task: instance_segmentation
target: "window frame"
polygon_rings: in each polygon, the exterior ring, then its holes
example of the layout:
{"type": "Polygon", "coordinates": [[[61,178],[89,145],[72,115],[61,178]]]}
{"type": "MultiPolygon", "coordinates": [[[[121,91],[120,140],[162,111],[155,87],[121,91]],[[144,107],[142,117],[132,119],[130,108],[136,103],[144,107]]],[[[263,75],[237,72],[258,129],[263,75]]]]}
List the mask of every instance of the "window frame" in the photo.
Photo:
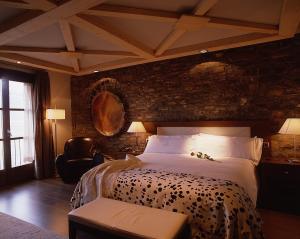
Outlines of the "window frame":
{"type": "Polygon", "coordinates": [[[17,168],[26,166],[26,164],[22,164],[19,166],[12,167],[11,141],[19,139],[24,139],[24,137],[11,137],[7,135],[11,133],[5,130],[11,130],[10,123],[10,111],[25,111],[25,109],[19,108],[10,108],[9,95],[9,81],[21,82],[25,83],[29,83],[34,84],[34,75],[29,73],[8,69],[0,68],[0,76],[2,87],[2,105],[0,109],[2,111],[3,123],[2,130],[3,128],[3,137],[0,141],[4,142],[3,143],[4,163],[4,169],[0,169],[0,171],[10,171],[17,168]]]}

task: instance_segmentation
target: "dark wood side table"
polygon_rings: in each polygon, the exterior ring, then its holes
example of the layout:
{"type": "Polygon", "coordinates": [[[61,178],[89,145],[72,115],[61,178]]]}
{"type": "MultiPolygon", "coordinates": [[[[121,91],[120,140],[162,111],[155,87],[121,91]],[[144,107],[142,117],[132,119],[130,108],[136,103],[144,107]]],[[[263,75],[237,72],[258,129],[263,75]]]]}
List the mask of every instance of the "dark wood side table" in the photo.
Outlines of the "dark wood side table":
{"type": "Polygon", "coordinates": [[[134,152],[106,152],[108,153],[104,153],[104,154],[109,156],[113,158],[114,159],[124,159],[126,158],[126,154],[131,154],[135,156],[139,155],[142,153],[134,152]]]}
{"type": "Polygon", "coordinates": [[[273,158],[271,159],[266,159],[262,161],[259,167],[259,179],[260,183],[259,192],[259,206],[263,208],[271,209],[276,210],[283,211],[296,214],[300,214],[300,163],[290,163],[288,159],[282,158],[273,158]]]}

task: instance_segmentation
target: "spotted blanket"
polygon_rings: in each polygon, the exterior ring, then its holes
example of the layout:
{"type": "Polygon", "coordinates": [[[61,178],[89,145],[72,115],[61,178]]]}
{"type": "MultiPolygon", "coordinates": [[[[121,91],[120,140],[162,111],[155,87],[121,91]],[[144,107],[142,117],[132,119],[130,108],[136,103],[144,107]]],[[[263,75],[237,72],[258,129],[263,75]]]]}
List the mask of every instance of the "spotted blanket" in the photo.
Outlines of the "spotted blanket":
{"type": "Polygon", "coordinates": [[[262,231],[261,219],[257,213],[251,200],[245,191],[237,184],[230,181],[205,177],[197,176],[181,173],[173,173],[148,169],[137,168],[120,172],[113,185],[110,190],[106,191],[105,197],[146,206],[158,208],[181,213],[188,215],[192,233],[192,238],[211,239],[259,239],[263,238],[262,231]]]}

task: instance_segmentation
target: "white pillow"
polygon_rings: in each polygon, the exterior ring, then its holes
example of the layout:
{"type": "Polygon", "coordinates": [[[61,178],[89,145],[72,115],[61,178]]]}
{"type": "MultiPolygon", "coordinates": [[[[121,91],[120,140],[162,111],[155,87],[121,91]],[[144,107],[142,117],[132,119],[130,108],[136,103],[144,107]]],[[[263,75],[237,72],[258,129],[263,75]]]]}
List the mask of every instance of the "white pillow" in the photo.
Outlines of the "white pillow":
{"type": "Polygon", "coordinates": [[[198,135],[193,137],[193,152],[201,152],[207,154],[213,158],[232,157],[231,149],[230,145],[232,144],[230,138],[231,137],[219,136],[204,134],[200,134],[198,135]]]}
{"type": "Polygon", "coordinates": [[[150,136],[146,147],[144,153],[157,153],[178,154],[189,154],[192,152],[193,146],[192,142],[193,140],[192,136],[188,135],[169,136],[159,135],[153,135],[151,136],[150,136]]]}
{"type": "Polygon", "coordinates": [[[205,153],[214,158],[229,157],[235,157],[240,158],[251,159],[257,165],[261,157],[262,151],[263,139],[259,138],[241,137],[237,137],[219,136],[200,133],[199,135],[193,136],[194,140],[193,151],[205,153]]]}

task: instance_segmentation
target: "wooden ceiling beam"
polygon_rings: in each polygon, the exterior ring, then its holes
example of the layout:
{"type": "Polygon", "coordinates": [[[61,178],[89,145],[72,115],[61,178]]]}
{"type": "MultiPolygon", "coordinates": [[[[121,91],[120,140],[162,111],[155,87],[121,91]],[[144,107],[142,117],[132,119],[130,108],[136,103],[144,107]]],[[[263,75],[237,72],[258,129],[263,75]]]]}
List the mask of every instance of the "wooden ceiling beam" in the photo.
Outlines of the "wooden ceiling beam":
{"type": "Polygon", "coordinates": [[[122,18],[127,18],[134,19],[138,20],[145,19],[162,22],[176,23],[183,15],[187,18],[202,19],[207,21],[207,27],[211,27],[225,29],[232,29],[239,30],[247,32],[258,32],[263,33],[274,34],[278,33],[278,26],[268,24],[264,24],[248,22],[237,20],[226,19],[222,18],[193,15],[184,14],[184,15],[175,14],[171,12],[164,11],[162,14],[161,11],[135,8],[110,5],[106,4],[101,5],[83,12],[83,13],[89,15],[102,16],[106,16],[122,18]]]}
{"type": "MultiPolygon", "coordinates": [[[[3,45],[7,43],[15,40],[33,32],[35,32],[52,24],[58,21],[58,20],[72,16],[78,13],[95,6],[105,1],[106,0],[84,0],[86,1],[78,0],[73,0],[65,3],[59,6],[38,16],[25,21],[21,23],[15,24],[1,25],[0,36],[0,45],[3,45]]],[[[17,19],[20,17],[16,18],[17,19]]]]}
{"type": "MultiPolygon", "coordinates": [[[[64,40],[68,51],[71,52],[71,53],[76,51],[75,44],[73,37],[72,30],[70,24],[65,20],[63,19],[59,21],[60,28],[63,35],[64,40]]],[[[78,72],[80,71],[80,66],[79,57],[77,56],[72,56],[68,58],[70,59],[72,64],[75,71],[78,72]]]]}
{"type": "Polygon", "coordinates": [[[0,0],[0,6],[5,7],[13,8],[28,9],[35,9],[34,7],[29,4],[25,3],[24,1],[18,0],[0,0]]]}
{"type": "Polygon", "coordinates": [[[126,48],[130,51],[144,58],[152,58],[153,56],[152,50],[142,44],[142,43],[138,42],[117,29],[104,22],[99,19],[89,15],[82,15],[78,16],[73,16],[67,19],[70,23],[74,25],[92,33],[99,37],[104,39],[110,42],[118,45],[122,47],[126,48]]]}
{"type": "Polygon", "coordinates": [[[60,53],[66,51],[65,49],[56,48],[52,48],[36,47],[32,47],[14,46],[0,46],[0,52],[5,52],[9,53],[18,52],[24,52],[41,53],[60,53]]]}
{"type": "Polygon", "coordinates": [[[194,15],[198,15],[202,16],[206,14],[219,0],[200,0],[198,4],[194,10],[194,15]]]}
{"type": "Polygon", "coordinates": [[[267,24],[255,23],[242,21],[236,20],[227,19],[211,17],[208,17],[209,20],[207,26],[210,27],[218,28],[223,29],[230,29],[243,31],[248,32],[253,32],[271,34],[278,34],[278,26],[267,24]]]}
{"type": "Polygon", "coordinates": [[[208,19],[204,18],[202,18],[186,15],[182,15],[175,25],[175,29],[162,41],[155,52],[155,55],[158,56],[162,55],[165,51],[169,48],[184,34],[188,31],[200,30],[199,29],[208,23],[208,19]]]}
{"type": "Polygon", "coordinates": [[[163,56],[161,57],[166,57],[168,58],[169,56],[176,57],[174,56],[179,57],[196,54],[199,54],[201,50],[213,51],[220,50],[224,50],[226,49],[245,46],[267,42],[283,39],[283,37],[276,35],[272,35],[261,33],[248,33],[250,34],[246,34],[238,36],[230,37],[222,39],[201,43],[193,45],[181,47],[173,49],[167,50],[163,56]]]}
{"type": "Polygon", "coordinates": [[[160,44],[156,50],[155,53],[156,56],[160,56],[162,54],[170,47],[185,33],[186,33],[186,30],[184,29],[177,28],[170,32],[167,36],[160,44]]]}
{"type": "Polygon", "coordinates": [[[116,51],[100,50],[78,50],[77,48],[77,52],[84,54],[91,55],[99,55],[112,56],[116,56],[133,57],[138,57],[137,55],[131,52],[121,51],[116,51]]]}
{"type": "Polygon", "coordinates": [[[279,35],[293,37],[295,34],[297,30],[298,26],[300,22],[300,1],[298,0],[284,0],[283,6],[280,19],[279,30],[279,35]]]}
{"type": "Polygon", "coordinates": [[[72,74],[76,74],[71,67],[66,66],[55,63],[42,60],[18,54],[12,53],[0,53],[0,59],[9,62],[14,63],[21,62],[20,64],[38,68],[48,70],[50,70],[63,73],[72,74]]]}
{"type": "MultiPolygon", "coordinates": [[[[182,15],[178,20],[173,30],[168,35],[160,44],[156,50],[155,53],[156,57],[161,55],[169,48],[181,37],[188,31],[193,30],[197,30],[205,25],[208,21],[209,20],[204,20],[196,17],[184,15],[182,15]]],[[[207,11],[219,0],[201,0],[197,6],[194,10],[194,14],[203,15],[202,12],[207,11]]]]}
{"type": "Polygon", "coordinates": [[[71,57],[69,58],[73,67],[74,71],[78,73],[80,70],[80,65],[79,58],[71,57]]]}
{"type": "Polygon", "coordinates": [[[65,42],[66,48],[70,51],[74,52],[76,50],[71,27],[69,23],[65,20],[64,21],[63,19],[59,21],[60,28],[65,42]]]}
{"type": "Polygon", "coordinates": [[[110,61],[98,64],[82,69],[83,70],[79,72],[79,75],[83,75],[92,73],[95,71],[102,71],[114,69],[124,67],[133,65],[141,61],[145,61],[145,59],[136,57],[137,58],[126,58],[110,61]]]}
{"type": "MultiPolygon", "coordinates": [[[[54,54],[69,54],[70,52],[65,49],[57,48],[32,47],[12,46],[0,46],[0,52],[12,53],[25,52],[37,53],[54,54]]],[[[97,50],[84,50],[76,49],[74,53],[90,55],[109,56],[117,56],[132,57],[136,57],[138,56],[130,52],[121,51],[117,51],[97,50]]]]}
{"type": "Polygon", "coordinates": [[[173,12],[171,12],[158,10],[154,10],[135,8],[131,7],[119,6],[106,4],[102,4],[100,5],[85,11],[82,13],[84,14],[100,16],[109,17],[114,17],[131,19],[144,20],[148,20],[160,22],[171,23],[176,23],[180,16],[181,15],[173,12]]]}
{"type": "Polygon", "coordinates": [[[27,3],[35,9],[38,9],[44,11],[48,11],[52,9],[57,7],[57,5],[49,1],[45,0],[22,0],[27,3]]]}
{"type": "Polygon", "coordinates": [[[216,51],[233,48],[246,46],[250,45],[264,43],[279,40],[287,38],[277,35],[273,35],[258,33],[251,33],[240,36],[232,37],[227,38],[194,45],[167,50],[163,55],[155,58],[150,59],[132,58],[131,60],[127,59],[128,58],[115,61],[107,62],[83,69],[79,74],[81,75],[90,74],[95,70],[99,71],[110,70],[118,68],[125,67],[153,62],[164,60],[172,59],[180,57],[192,55],[199,54],[202,49],[207,49],[211,52],[216,51]]]}

